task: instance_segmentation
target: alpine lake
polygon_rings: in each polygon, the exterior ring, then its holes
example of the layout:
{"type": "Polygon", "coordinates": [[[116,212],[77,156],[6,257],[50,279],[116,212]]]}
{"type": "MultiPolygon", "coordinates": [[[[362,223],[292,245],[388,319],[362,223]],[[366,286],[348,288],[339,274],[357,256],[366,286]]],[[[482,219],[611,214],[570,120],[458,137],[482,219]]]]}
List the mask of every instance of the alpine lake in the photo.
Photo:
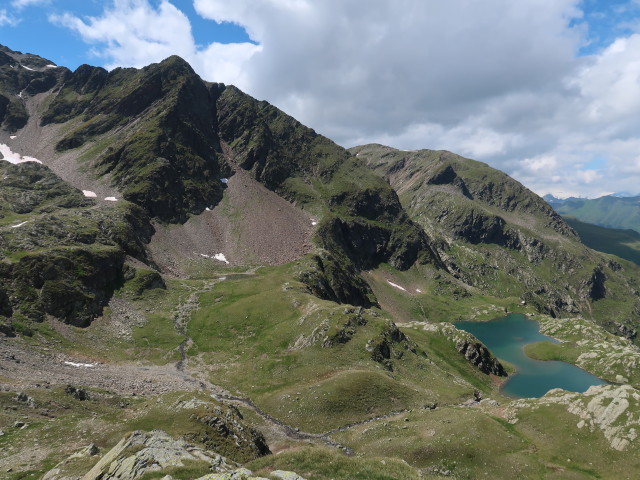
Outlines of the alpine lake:
{"type": "Polygon", "coordinates": [[[509,314],[496,320],[485,322],[462,321],[453,323],[457,328],[472,334],[481,341],[500,359],[511,363],[518,370],[502,386],[501,391],[508,396],[517,397],[541,397],[552,388],[561,388],[568,391],[577,392],[585,392],[590,386],[608,383],[575,366],[561,361],[542,361],[533,359],[525,355],[524,346],[533,342],[548,341],[558,344],[558,341],[540,333],[538,323],[520,314],[509,314]]]}

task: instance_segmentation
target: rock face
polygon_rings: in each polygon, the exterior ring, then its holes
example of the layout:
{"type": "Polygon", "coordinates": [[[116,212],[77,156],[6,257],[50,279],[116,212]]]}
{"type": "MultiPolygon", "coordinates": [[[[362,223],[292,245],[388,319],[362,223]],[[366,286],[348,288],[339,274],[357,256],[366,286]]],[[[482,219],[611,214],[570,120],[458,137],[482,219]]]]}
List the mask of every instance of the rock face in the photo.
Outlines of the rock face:
{"type": "Polygon", "coordinates": [[[298,278],[307,288],[310,293],[322,299],[334,301],[338,303],[346,303],[367,308],[377,303],[373,292],[368,284],[359,276],[356,268],[348,262],[340,262],[336,257],[325,251],[310,257],[303,270],[299,271],[298,278]]]}
{"type": "Polygon", "coordinates": [[[503,366],[480,341],[472,342],[466,340],[461,342],[456,343],[456,348],[468,361],[482,372],[486,374],[493,374],[499,376],[506,376],[507,374],[503,366]]]}
{"type": "MultiPolygon", "coordinates": [[[[125,258],[129,255],[143,261],[148,261],[145,249],[153,231],[148,218],[142,209],[126,202],[112,207],[95,208],[95,202],[63,181],[48,168],[33,161],[16,165],[0,161],[0,244],[2,248],[0,270],[0,315],[40,321],[49,315],[76,326],[85,327],[100,314],[115,290],[125,282],[125,258]],[[2,218],[19,214],[21,221],[2,222],[2,218]]],[[[140,288],[152,288],[162,282],[156,278],[140,288]]]]}

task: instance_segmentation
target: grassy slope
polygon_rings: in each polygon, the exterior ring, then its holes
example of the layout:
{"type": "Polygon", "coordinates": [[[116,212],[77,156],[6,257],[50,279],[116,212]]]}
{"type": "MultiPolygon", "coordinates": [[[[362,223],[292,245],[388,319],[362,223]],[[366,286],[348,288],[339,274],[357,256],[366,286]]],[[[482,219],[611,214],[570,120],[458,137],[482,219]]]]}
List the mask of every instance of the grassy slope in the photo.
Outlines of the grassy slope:
{"type": "Polygon", "coordinates": [[[632,229],[640,233],[640,197],[626,197],[622,198],[609,196],[605,196],[595,199],[570,199],[554,202],[554,207],[561,215],[566,216],[574,217],[583,222],[598,225],[603,227],[621,229],[632,229]]]}
{"type": "MultiPolygon", "coordinates": [[[[376,309],[362,311],[367,324],[357,326],[350,342],[323,348],[323,340],[338,332],[353,313],[338,305],[309,296],[292,278],[300,265],[295,263],[279,267],[261,268],[253,275],[229,272],[225,279],[199,295],[200,307],[192,316],[187,329],[194,342],[188,354],[192,366],[236,395],[251,398],[259,407],[286,423],[306,431],[321,432],[397,410],[407,411],[332,434],[333,438],[355,450],[358,456],[353,460],[340,453],[291,440],[275,442],[284,452],[248,463],[249,468],[264,473],[276,468],[294,470],[310,479],[351,478],[403,479],[420,477],[435,478],[448,472],[458,478],[481,478],[485,473],[495,478],[618,478],[625,469],[637,469],[636,446],[625,452],[612,452],[601,432],[575,428],[578,418],[560,407],[548,406],[521,409],[515,426],[503,419],[503,406],[476,408],[455,406],[477,389],[505,404],[488,377],[475,372],[443,338],[418,328],[402,327],[426,358],[406,351],[401,359],[392,359],[392,373],[371,359],[364,346],[387,325],[387,314],[376,309]],[[297,342],[301,337],[312,338],[314,329],[325,324],[329,329],[314,342],[297,342]]],[[[2,404],[19,406],[0,417],[0,427],[10,433],[4,439],[17,448],[26,448],[36,438],[75,438],[57,452],[49,454],[31,474],[16,478],[36,478],[43,469],[50,468],[76,448],[92,440],[105,449],[114,444],[127,429],[160,427],[177,436],[193,429],[188,417],[170,408],[174,399],[115,398],[93,401],[89,404],[68,399],[58,390],[47,395],[38,390],[26,392],[43,404],[58,402],[65,414],[45,423],[37,419],[38,412],[21,407],[9,396],[2,397],[2,404]],[[26,431],[10,428],[16,418],[26,413],[33,423],[26,431]],[[123,401],[129,406],[113,408],[123,401]]],[[[86,329],[71,328],[71,336],[63,340],[56,331],[38,331],[34,339],[46,334],[49,341],[61,341],[67,353],[86,353],[91,346],[99,346],[94,353],[103,361],[121,361],[132,358],[159,364],[175,361],[176,349],[182,337],[171,330],[173,314],[192,292],[204,289],[207,279],[169,282],[167,291],[150,290],[137,297],[128,286],[116,293],[139,311],[147,311],[145,324],[133,328],[133,335],[113,341],[107,319],[86,329]]],[[[411,270],[391,275],[396,270],[385,267],[369,274],[377,294],[399,310],[411,311],[415,298],[388,284],[387,279],[406,288],[430,288],[421,281],[425,277],[411,270]]],[[[479,301],[468,306],[480,316],[492,314],[479,301]]],[[[265,427],[264,421],[245,411],[246,421],[265,427]]]]}
{"type": "Polygon", "coordinates": [[[636,230],[630,229],[625,230],[613,228],[608,228],[602,227],[581,221],[576,218],[565,216],[565,220],[580,236],[583,243],[593,249],[620,257],[640,265],[640,234],[636,230]]]}

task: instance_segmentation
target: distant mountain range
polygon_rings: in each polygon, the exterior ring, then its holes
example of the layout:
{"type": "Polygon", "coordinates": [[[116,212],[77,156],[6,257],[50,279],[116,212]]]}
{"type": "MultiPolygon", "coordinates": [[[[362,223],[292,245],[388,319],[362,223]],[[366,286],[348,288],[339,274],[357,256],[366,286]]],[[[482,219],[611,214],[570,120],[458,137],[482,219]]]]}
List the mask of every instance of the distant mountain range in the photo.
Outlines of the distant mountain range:
{"type": "Polygon", "coordinates": [[[613,194],[594,199],[579,198],[573,197],[562,199],[557,198],[552,195],[547,195],[543,197],[560,215],[573,217],[583,222],[609,228],[626,229],[632,229],[640,233],[640,196],[621,196],[621,194],[613,194]]]}

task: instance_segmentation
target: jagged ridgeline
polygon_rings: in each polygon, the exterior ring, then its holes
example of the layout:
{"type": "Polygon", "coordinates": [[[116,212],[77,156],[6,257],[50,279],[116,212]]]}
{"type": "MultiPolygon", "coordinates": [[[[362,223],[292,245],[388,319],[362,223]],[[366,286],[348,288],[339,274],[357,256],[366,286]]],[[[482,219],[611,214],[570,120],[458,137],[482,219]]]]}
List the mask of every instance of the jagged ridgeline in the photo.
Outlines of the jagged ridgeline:
{"type": "Polygon", "coordinates": [[[539,312],[554,316],[580,313],[595,320],[613,332],[622,335],[628,330],[621,325],[637,329],[640,324],[639,274],[637,266],[618,258],[596,252],[584,246],[575,231],[541,198],[505,174],[483,163],[467,159],[449,152],[428,150],[402,151],[379,145],[366,145],[352,148],[351,152],[388,180],[399,196],[411,219],[422,227],[432,240],[432,244],[449,272],[466,286],[466,295],[480,294],[498,298],[514,298],[536,308],[539,312]]]}
{"type": "MultiPolygon", "coordinates": [[[[98,286],[83,277],[61,272],[50,273],[48,280],[35,282],[21,295],[16,284],[16,265],[30,261],[36,254],[23,236],[36,235],[58,259],[60,247],[69,248],[70,240],[41,229],[33,235],[28,228],[13,228],[6,215],[3,237],[18,238],[5,247],[7,306],[37,320],[47,313],[82,326],[98,315],[115,288],[126,280],[125,254],[156,267],[144,247],[154,233],[149,220],[159,225],[184,222],[221,202],[225,185],[221,180],[241,171],[318,219],[314,242],[317,247],[297,276],[311,292],[322,298],[364,306],[377,303],[370,288],[357,272],[387,262],[402,270],[418,262],[440,265],[423,230],[409,219],[393,189],[354,155],[265,102],[259,102],[232,86],[204,82],[185,61],[175,56],[142,69],[118,68],[111,71],[84,65],[73,72],[33,55],[26,55],[3,48],[0,54],[0,117],[4,139],[10,135],[23,154],[39,158],[64,180],[78,188],[113,192],[126,201],[116,204],[118,222],[112,230],[137,232],[135,236],[114,243],[100,241],[105,235],[93,234],[78,240],[85,252],[105,247],[114,248],[108,284],[98,286]],[[57,294],[73,283],[82,294],[72,312],[43,303],[45,283],[55,282],[57,294]]],[[[58,210],[51,206],[33,209],[34,220],[29,225],[37,225],[35,215],[55,215],[57,223],[72,217],[61,229],[74,232],[78,229],[68,223],[87,224],[88,218],[102,215],[114,219],[113,204],[78,200],[71,210],[58,210]]],[[[37,168],[44,177],[55,175],[42,166],[23,168],[9,165],[4,167],[13,177],[37,168]]],[[[104,229],[101,219],[88,228],[104,229]]],[[[7,207],[17,213],[11,200],[7,207]]],[[[39,223],[51,220],[45,216],[39,223]]]]}

